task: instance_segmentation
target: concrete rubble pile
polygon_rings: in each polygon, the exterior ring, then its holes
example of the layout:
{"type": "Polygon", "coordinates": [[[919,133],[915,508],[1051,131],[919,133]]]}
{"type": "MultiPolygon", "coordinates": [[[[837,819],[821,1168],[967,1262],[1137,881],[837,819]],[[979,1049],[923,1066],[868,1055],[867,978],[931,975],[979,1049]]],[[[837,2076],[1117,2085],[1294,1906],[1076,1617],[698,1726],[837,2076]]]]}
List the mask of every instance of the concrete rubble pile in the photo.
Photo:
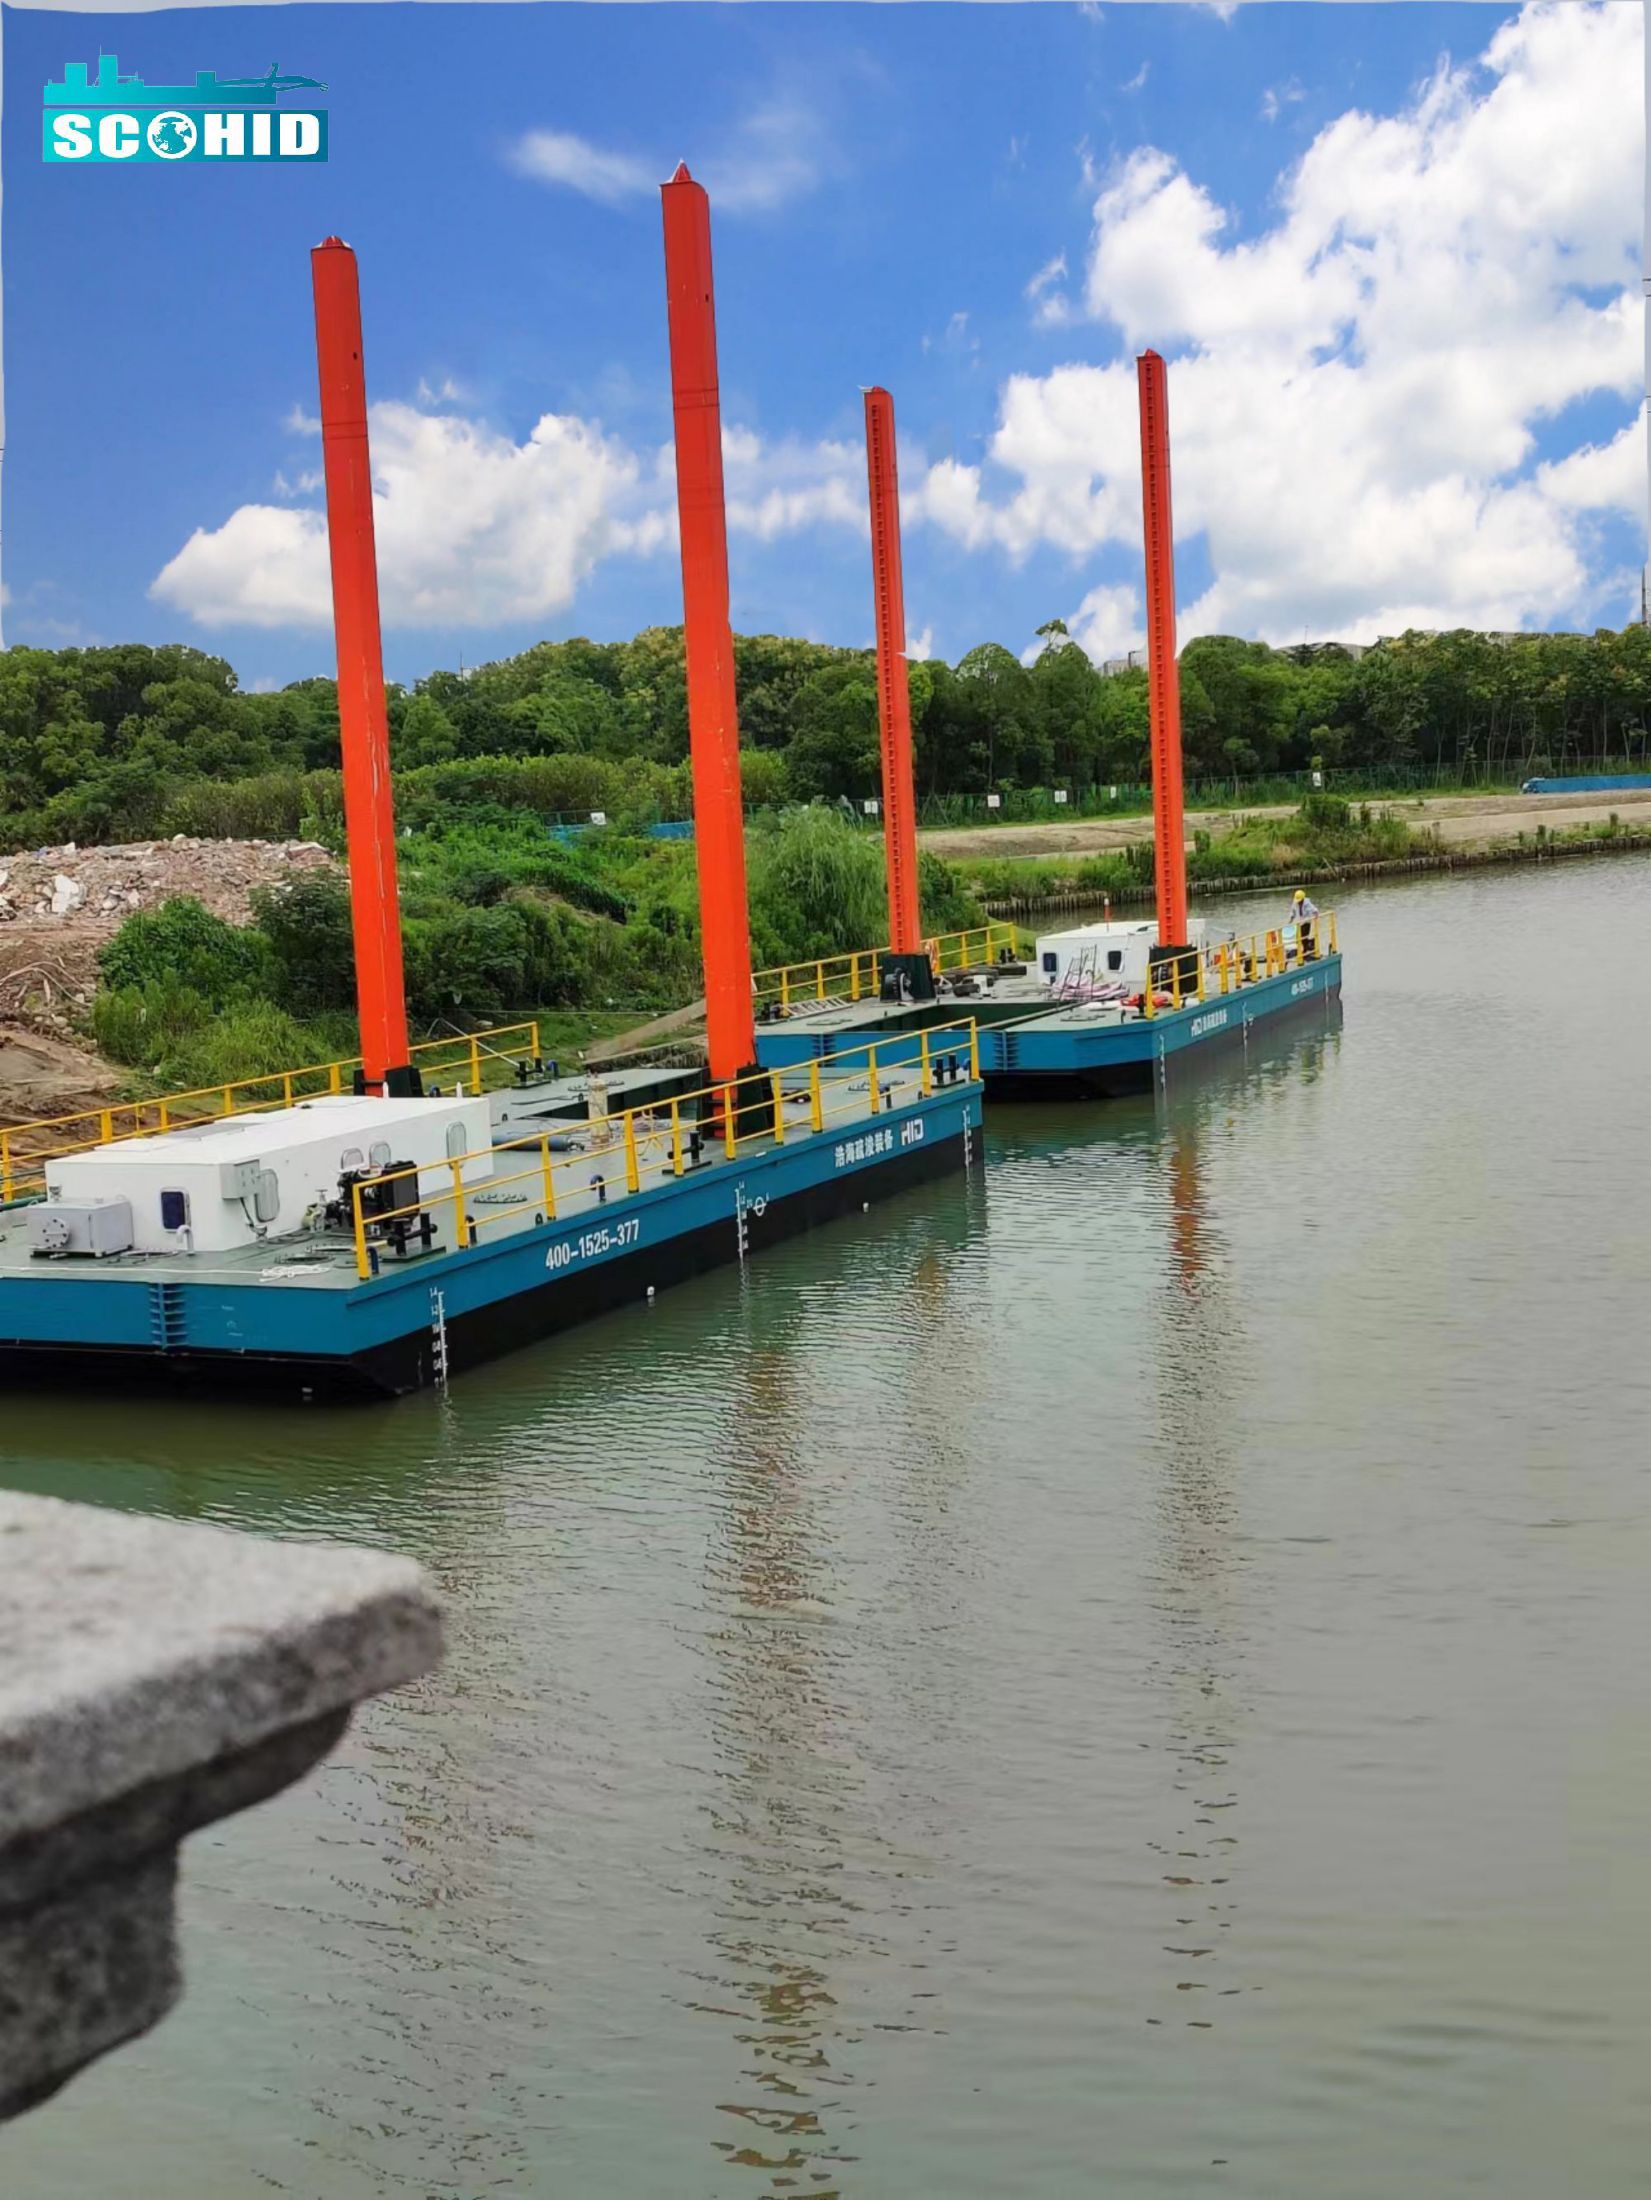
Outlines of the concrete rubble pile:
{"type": "Polygon", "coordinates": [[[315,842],[218,841],[177,836],[174,840],[82,848],[72,844],[0,857],[0,922],[94,920],[112,929],[129,914],[180,896],[194,897],[215,914],[238,923],[249,919],[251,892],[302,871],[331,866],[333,857],[315,842]]]}
{"type": "Polygon", "coordinates": [[[210,840],[178,836],[169,840],[94,847],[67,845],[0,856],[0,1016],[48,1034],[68,1035],[95,991],[97,951],[128,917],[175,898],[189,896],[226,921],[245,924],[251,917],[253,892],[314,870],[334,867],[335,859],[318,842],[210,840]]]}

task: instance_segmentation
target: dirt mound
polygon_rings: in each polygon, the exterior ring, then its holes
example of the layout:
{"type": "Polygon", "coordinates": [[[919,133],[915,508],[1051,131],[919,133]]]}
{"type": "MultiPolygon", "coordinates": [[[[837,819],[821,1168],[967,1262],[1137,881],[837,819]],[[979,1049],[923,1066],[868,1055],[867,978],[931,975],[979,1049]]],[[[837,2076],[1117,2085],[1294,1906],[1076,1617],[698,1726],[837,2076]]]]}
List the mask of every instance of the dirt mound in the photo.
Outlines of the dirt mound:
{"type": "Polygon", "coordinates": [[[0,1022],[0,1124],[55,1117],[103,1104],[117,1088],[116,1074],[93,1055],[67,1042],[10,1024],[0,1022]]]}

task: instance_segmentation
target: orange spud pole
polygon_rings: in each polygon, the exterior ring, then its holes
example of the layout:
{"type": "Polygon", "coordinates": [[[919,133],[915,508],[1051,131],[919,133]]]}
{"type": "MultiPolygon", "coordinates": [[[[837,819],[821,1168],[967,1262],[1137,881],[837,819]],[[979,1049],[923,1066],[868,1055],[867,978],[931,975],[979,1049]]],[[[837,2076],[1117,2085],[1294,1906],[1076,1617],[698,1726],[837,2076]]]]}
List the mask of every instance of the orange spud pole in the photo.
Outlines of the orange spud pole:
{"type": "Polygon", "coordinates": [[[727,547],[708,197],[682,164],[662,190],[666,280],[683,584],[687,692],[710,1075],[715,1084],[730,1080],[755,1061],[755,1044],[733,647],[730,622],[727,547]]]}
{"type": "Polygon", "coordinates": [[[881,746],[884,831],[891,949],[898,954],[915,954],[921,949],[912,739],[893,399],[887,389],[872,387],[864,398],[870,512],[881,746]]]}
{"type": "Polygon", "coordinates": [[[1187,938],[1187,913],[1182,734],[1177,655],[1170,456],[1166,368],[1162,357],[1150,349],[1137,360],[1142,461],[1151,764],[1153,786],[1158,945],[1185,946],[1187,938]]]}
{"type": "Polygon", "coordinates": [[[364,1083],[369,1090],[404,1093],[418,1088],[410,1068],[388,736],[383,674],[358,276],[354,251],[335,236],[312,250],[324,473],[333,597],[344,799],[364,1083]]]}

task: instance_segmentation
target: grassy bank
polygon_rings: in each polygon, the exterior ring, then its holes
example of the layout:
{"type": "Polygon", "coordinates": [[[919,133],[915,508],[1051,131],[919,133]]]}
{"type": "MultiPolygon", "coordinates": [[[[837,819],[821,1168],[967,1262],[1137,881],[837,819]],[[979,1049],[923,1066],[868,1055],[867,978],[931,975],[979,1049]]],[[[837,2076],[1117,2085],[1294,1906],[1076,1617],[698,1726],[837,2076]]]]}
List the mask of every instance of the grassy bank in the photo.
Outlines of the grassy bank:
{"type": "MultiPolygon", "coordinates": [[[[1306,804],[1294,819],[1245,821],[1228,834],[1199,833],[1187,864],[1193,889],[1207,894],[1265,889],[1269,884],[1322,887],[1430,872],[1549,861],[1592,852],[1651,850],[1651,832],[1626,827],[1615,813],[1603,821],[1554,833],[1542,825],[1477,850],[1446,845],[1434,830],[1413,828],[1399,818],[1309,818],[1306,804]]],[[[1151,903],[1155,890],[1153,848],[1146,842],[1088,857],[977,859],[960,866],[966,883],[989,916],[1016,918],[1088,908],[1106,899],[1123,908],[1151,903]]],[[[1315,804],[1338,798],[1314,797],[1315,804]]]]}
{"type": "MultiPolygon", "coordinates": [[[[694,845],[613,830],[561,843],[533,815],[489,801],[428,819],[399,842],[408,1009],[414,1041],[538,1018],[544,1051],[559,1058],[696,999],[702,986],[694,845]]],[[[339,874],[321,869],[255,895],[253,923],[235,926],[184,899],[130,917],[99,955],[99,984],[87,1015],[86,1033],[103,1057],[122,1068],[130,1095],[208,1087],[354,1054],[354,958],[347,887],[339,874]]],[[[829,956],[874,944],[887,936],[882,846],[829,811],[806,809],[760,823],[747,836],[752,948],[758,966],[829,956]]],[[[926,853],[919,864],[923,923],[938,934],[982,921],[953,867],[926,853]]]]}
{"type": "MultiPolygon", "coordinates": [[[[1437,847],[1433,834],[1330,794],[1313,794],[1290,817],[1239,817],[1230,828],[1217,832],[1199,829],[1188,857],[1189,877],[1194,884],[1257,884],[1305,872],[1332,872],[1342,866],[1403,860],[1437,847]]],[[[1095,853],[1024,858],[968,857],[959,864],[966,889],[984,905],[1078,897],[1124,901],[1151,895],[1154,887],[1154,850],[1149,838],[1124,848],[1095,853]]]]}

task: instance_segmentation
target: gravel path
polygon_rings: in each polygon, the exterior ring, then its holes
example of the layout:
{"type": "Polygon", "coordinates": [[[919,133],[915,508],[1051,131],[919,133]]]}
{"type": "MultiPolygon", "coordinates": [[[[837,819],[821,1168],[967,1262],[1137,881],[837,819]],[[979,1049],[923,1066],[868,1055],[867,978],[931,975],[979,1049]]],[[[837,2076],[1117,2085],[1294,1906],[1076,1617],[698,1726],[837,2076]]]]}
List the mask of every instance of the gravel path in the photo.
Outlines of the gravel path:
{"type": "MultiPolygon", "coordinates": [[[[1611,813],[1651,804],[1651,789],[1630,789],[1606,796],[1502,794],[1372,802],[1373,812],[1398,815],[1412,826],[1436,826],[1443,841],[1456,846],[1484,847],[1541,823],[1555,831],[1607,820],[1611,813]]],[[[1151,837],[1151,817],[1138,815],[1121,820],[1085,819],[1038,824],[940,829],[921,834],[922,844],[947,857],[986,855],[1009,857],[1086,853],[1118,848],[1151,837]]],[[[1201,827],[1218,834],[1241,815],[1276,818],[1292,816],[1294,805],[1274,805],[1246,811],[1189,811],[1186,821],[1188,836],[1201,827]]]]}

